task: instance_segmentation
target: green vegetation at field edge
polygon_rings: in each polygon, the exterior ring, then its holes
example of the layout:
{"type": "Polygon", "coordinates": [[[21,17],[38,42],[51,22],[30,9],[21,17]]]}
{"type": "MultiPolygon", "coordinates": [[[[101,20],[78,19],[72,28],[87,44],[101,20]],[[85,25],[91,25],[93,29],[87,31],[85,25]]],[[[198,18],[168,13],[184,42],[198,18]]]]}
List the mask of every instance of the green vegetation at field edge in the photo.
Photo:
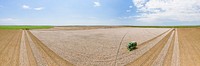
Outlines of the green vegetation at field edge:
{"type": "Polygon", "coordinates": [[[0,29],[12,29],[10,30],[15,29],[27,29],[25,30],[34,29],[44,29],[53,28],[53,26],[0,26],[0,29]]]}

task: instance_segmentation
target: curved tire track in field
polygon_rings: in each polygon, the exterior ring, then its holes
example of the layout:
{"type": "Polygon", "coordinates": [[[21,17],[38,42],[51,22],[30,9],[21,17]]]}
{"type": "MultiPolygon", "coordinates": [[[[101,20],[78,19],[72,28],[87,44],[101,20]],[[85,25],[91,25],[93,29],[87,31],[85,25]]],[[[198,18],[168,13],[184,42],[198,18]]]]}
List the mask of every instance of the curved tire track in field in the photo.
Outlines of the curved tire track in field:
{"type": "MultiPolygon", "coordinates": [[[[114,57],[110,57],[111,58],[105,59],[105,60],[101,60],[101,59],[92,59],[91,60],[90,59],[89,60],[86,58],[85,61],[89,61],[85,63],[93,63],[94,62],[95,64],[101,64],[101,63],[105,63],[105,62],[107,63],[108,62],[108,63],[112,63],[115,60],[114,57]]],[[[158,42],[167,34],[171,31],[171,29],[162,32],[163,32],[156,36],[156,38],[154,37],[153,40],[150,41],[145,43],[149,43],[147,44],[148,46],[149,44],[153,43],[154,46],[158,42]],[[154,41],[154,42],[151,42],[151,41],[154,41]],[[158,37],[157,36],[158,36],[158,37]],[[156,39],[156,40],[155,39],[156,39]],[[149,42],[150,42],[150,43],[149,42]]],[[[117,61],[123,59],[123,58],[128,58],[131,55],[135,53],[131,53],[129,52],[129,53],[127,53],[128,55],[125,55],[123,54],[124,56],[121,56],[117,58],[117,61]]],[[[79,54],[79,53],[74,54],[75,55],[77,54],[79,57],[83,57],[82,55],[79,54]]],[[[62,53],[65,53],[65,52],[62,52],[62,50],[58,50],[58,48],[56,50],[62,53]]],[[[146,45],[141,45],[141,47],[146,45]]],[[[139,54],[141,54],[140,52],[139,54]]],[[[115,54],[114,56],[116,56],[115,54]]],[[[84,61],[82,61],[83,63],[84,61]]],[[[67,48],[66,49],[67,49],[67,48]]],[[[145,50],[146,50],[146,49],[145,50]]],[[[146,52],[146,51],[145,52],[146,52]]],[[[70,53],[71,53],[71,52],[70,53]]],[[[121,55],[121,54],[120,54],[121,55]]],[[[73,55],[72,56],[73,56],[73,55]]],[[[107,56],[108,57],[108,56],[107,56]]],[[[78,59],[78,58],[77,59],[78,59]]],[[[130,62],[130,61],[129,62],[130,62]]]]}
{"type": "MultiPolygon", "coordinates": [[[[145,46],[150,42],[158,38],[159,37],[160,37],[170,31],[172,29],[170,29],[166,31],[157,36],[146,41],[145,41],[137,46],[138,48],[141,47],[145,46]]],[[[120,55],[125,55],[129,53],[123,53],[120,55]]],[[[114,56],[109,56],[109,58],[115,56],[117,55],[112,55],[114,56]]]]}
{"type": "MultiPolygon", "coordinates": [[[[142,43],[138,45],[138,49],[140,47],[147,46],[145,45],[149,44],[149,42],[151,42],[165,34],[170,31],[172,30],[170,29],[157,36],[142,43]]],[[[117,55],[112,55],[114,56],[105,57],[109,59],[104,60],[106,59],[102,60],[93,60],[90,62],[111,62],[115,60],[114,57],[115,56],[117,55]]],[[[133,54],[135,53],[131,53],[127,52],[126,53],[122,53],[118,56],[122,56],[118,58],[117,59],[117,60],[124,59],[122,58],[128,57],[133,54]]]]}
{"type": "MultiPolygon", "coordinates": [[[[138,45],[138,47],[142,47],[147,45],[148,43],[149,45],[149,42],[153,41],[158,38],[170,31],[172,30],[170,29],[166,31],[153,38],[150,39],[138,45]]],[[[107,59],[105,60],[106,59],[98,60],[90,60],[90,62],[110,62],[115,61],[115,58],[113,58],[117,55],[113,55],[111,56],[103,57],[107,59]]],[[[123,54],[119,54],[119,56],[123,56],[123,58],[125,57],[127,57],[131,55],[130,53],[121,53],[123,54]],[[122,55],[126,55],[126,56],[124,56],[122,55]],[[128,54],[128,56],[127,55],[128,54]]],[[[72,53],[77,55],[81,55],[82,54],[71,52],[72,53]]],[[[122,57],[116,59],[118,60],[122,59],[122,58],[122,57]]],[[[135,53],[131,53],[133,54],[135,53]]],[[[82,56],[84,56],[83,54],[82,56]]],[[[123,42],[123,41],[122,40],[122,42],[123,42]]]]}
{"type": "MultiPolygon", "coordinates": [[[[200,32],[198,32],[200,29],[189,29],[183,28],[185,29],[178,29],[174,34],[170,31],[163,35],[162,36],[164,37],[158,37],[146,43],[150,43],[148,44],[141,44],[140,49],[150,44],[153,46],[151,48],[147,48],[150,50],[135,52],[139,50],[137,48],[134,52],[129,52],[128,55],[123,55],[122,57],[122,53],[120,53],[118,58],[117,59],[117,65],[121,63],[121,65],[126,65],[122,63],[124,62],[122,61],[128,62],[125,60],[129,60],[128,58],[132,59],[128,65],[139,66],[167,66],[199,66],[200,64],[200,45],[199,47],[200,41],[200,32]],[[136,55],[140,53],[140,56],[136,57],[132,55],[136,55]],[[156,40],[158,41],[156,42],[154,43],[156,44],[151,44],[156,40]],[[174,36],[171,39],[170,36],[174,36]],[[159,41],[156,39],[160,39],[160,41],[159,41]],[[171,44],[166,44],[167,42],[171,44]],[[170,43],[169,39],[170,40],[172,41],[170,43]],[[169,46],[166,48],[164,47],[169,46]],[[162,50],[166,49],[165,50],[165,51],[162,50]],[[180,57],[179,55],[180,52],[180,57]]],[[[73,65],[55,53],[45,45],[30,32],[26,32],[22,33],[22,30],[11,30],[13,31],[7,30],[0,30],[0,66],[22,66],[24,65],[20,63],[25,63],[25,65],[23,66],[43,66],[39,64],[38,59],[43,59],[41,63],[45,62],[44,63],[44,65],[52,66],[54,63],[55,65],[54,66],[66,66],[73,65]],[[41,54],[39,58],[36,53],[35,55],[36,50],[39,50],[37,51],[40,55],[41,54]],[[20,59],[27,60],[29,61],[24,62],[20,59]],[[23,56],[22,54],[26,55],[28,56],[23,56]],[[27,50],[22,50],[25,49],[27,50]]],[[[114,59],[113,58],[109,58],[109,60],[97,61],[95,61],[87,62],[92,64],[94,62],[100,62],[99,64],[104,64],[102,63],[101,62],[106,62],[113,63],[114,59]]]]}
{"type": "Polygon", "coordinates": [[[27,35],[29,35],[31,39],[32,41],[33,39],[33,42],[42,54],[44,56],[46,56],[44,58],[49,66],[53,66],[51,65],[56,66],[73,66],[73,64],[69,63],[69,62],[62,58],[58,55],[55,53],[50,49],[46,46],[37,38],[36,38],[29,30],[27,35]]]}
{"type": "MultiPolygon", "coordinates": [[[[67,53],[73,54],[72,57],[74,54],[75,57],[78,56],[77,60],[78,59],[80,58],[78,57],[84,57],[85,58],[84,61],[80,61],[83,62],[88,61],[85,63],[92,63],[93,62],[97,64],[106,63],[104,62],[108,63],[106,62],[111,63],[116,59],[114,58],[116,55],[109,56],[105,56],[106,59],[87,59],[90,57],[85,57],[85,55],[82,55],[82,54],[71,51],[70,52],[71,49],[66,50],[69,52],[67,53]]],[[[166,30],[159,34],[158,34],[152,38],[149,38],[151,39],[146,41],[150,41],[145,43],[149,43],[147,45],[152,43],[155,44],[160,40],[162,40],[160,39],[164,37],[164,35],[166,35],[169,31],[170,33],[171,29],[167,30],[166,30]],[[155,42],[150,42],[153,41],[155,42]]],[[[119,55],[120,57],[117,58],[117,61],[123,59],[123,57],[128,58],[131,54],[135,54],[133,53],[131,53],[129,52],[125,54],[121,54],[121,51],[119,55]]],[[[66,52],[61,50],[58,48],[54,47],[53,49],[54,49],[59,52],[62,53],[66,53],[66,52]]],[[[144,46],[146,45],[141,45],[141,47],[144,46]]],[[[76,64],[75,62],[74,64],[76,64]]]]}
{"type": "Polygon", "coordinates": [[[151,66],[153,62],[157,57],[161,51],[161,50],[165,45],[168,41],[169,39],[170,41],[170,36],[172,36],[172,31],[169,33],[160,41],[148,51],[144,54],[132,62],[126,65],[127,66],[151,66]]]}

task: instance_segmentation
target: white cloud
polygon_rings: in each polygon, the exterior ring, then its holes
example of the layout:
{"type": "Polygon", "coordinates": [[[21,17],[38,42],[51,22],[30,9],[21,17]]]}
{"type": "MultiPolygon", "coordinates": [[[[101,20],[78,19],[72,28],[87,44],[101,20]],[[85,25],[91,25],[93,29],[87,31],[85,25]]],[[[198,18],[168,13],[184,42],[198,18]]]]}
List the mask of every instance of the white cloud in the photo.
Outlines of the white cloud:
{"type": "Polygon", "coordinates": [[[165,21],[166,22],[174,21],[189,22],[196,22],[200,21],[200,0],[133,0],[134,5],[137,7],[137,11],[140,15],[137,16],[137,21],[143,21],[143,22],[148,21],[157,22],[155,21],[161,22],[165,21]]]}
{"type": "Polygon", "coordinates": [[[45,9],[43,8],[45,7],[36,7],[36,8],[28,6],[29,5],[22,5],[22,8],[25,9],[36,10],[37,11],[45,9]]]}
{"type": "Polygon", "coordinates": [[[41,7],[37,7],[39,8],[34,8],[34,10],[39,10],[37,11],[42,10],[45,8],[41,7]]]}
{"type": "Polygon", "coordinates": [[[2,18],[1,20],[0,18],[0,22],[8,22],[17,21],[17,19],[13,18],[2,18]]]}
{"type": "Polygon", "coordinates": [[[22,8],[25,9],[31,9],[30,6],[26,5],[22,5],[22,8]]]}
{"type": "Polygon", "coordinates": [[[100,2],[92,2],[94,3],[94,7],[98,7],[101,6],[100,2]]]}
{"type": "Polygon", "coordinates": [[[131,12],[131,10],[126,10],[126,12],[131,12]]]}
{"type": "Polygon", "coordinates": [[[129,6],[129,8],[133,8],[133,6],[129,6]]]}

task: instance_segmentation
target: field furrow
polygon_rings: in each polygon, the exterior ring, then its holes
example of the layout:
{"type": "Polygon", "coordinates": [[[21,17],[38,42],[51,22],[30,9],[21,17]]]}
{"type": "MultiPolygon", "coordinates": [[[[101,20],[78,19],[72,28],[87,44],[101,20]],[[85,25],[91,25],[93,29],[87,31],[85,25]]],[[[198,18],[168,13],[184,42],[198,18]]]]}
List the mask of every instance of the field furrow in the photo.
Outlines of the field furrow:
{"type": "Polygon", "coordinates": [[[16,46],[12,55],[14,55],[12,57],[12,61],[9,63],[12,63],[11,66],[19,66],[19,61],[20,51],[21,39],[22,35],[22,31],[19,31],[19,32],[16,42],[13,44],[16,44],[16,46]]]}
{"type": "Polygon", "coordinates": [[[5,43],[6,45],[1,51],[0,57],[2,57],[0,59],[1,63],[0,61],[1,66],[19,66],[19,51],[21,36],[21,31],[15,31],[17,32],[13,31],[14,32],[16,33],[13,33],[14,34],[13,36],[12,33],[7,33],[9,34],[12,36],[12,38],[10,38],[10,40],[5,40],[5,42],[9,41],[7,42],[9,43],[5,43]]]}
{"type": "Polygon", "coordinates": [[[200,64],[200,60],[199,57],[200,59],[199,46],[200,42],[199,44],[199,39],[198,35],[199,37],[200,35],[199,33],[196,33],[197,29],[192,29],[194,30],[188,29],[179,29],[178,32],[179,36],[179,40],[180,46],[179,44],[180,48],[180,65],[183,66],[189,66],[187,65],[194,66],[199,66],[200,64]]]}
{"type": "Polygon", "coordinates": [[[0,41],[2,42],[0,44],[2,45],[0,46],[0,53],[2,53],[3,50],[5,50],[5,48],[9,45],[9,41],[11,41],[15,34],[9,33],[9,32],[5,32],[4,34],[2,34],[1,39],[0,41]],[[7,33],[7,34],[6,34],[7,33]]]}

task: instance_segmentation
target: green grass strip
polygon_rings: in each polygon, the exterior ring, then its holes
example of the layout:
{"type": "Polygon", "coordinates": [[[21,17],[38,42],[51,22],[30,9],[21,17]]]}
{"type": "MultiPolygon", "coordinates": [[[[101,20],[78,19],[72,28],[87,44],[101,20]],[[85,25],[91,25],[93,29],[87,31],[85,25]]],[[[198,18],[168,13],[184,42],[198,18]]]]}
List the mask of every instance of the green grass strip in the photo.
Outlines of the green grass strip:
{"type": "Polygon", "coordinates": [[[53,26],[0,26],[0,29],[10,30],[14,30],[25,29],[29,29],[27,30],[32,29],[44,29],[53,28],[53,26]]]}

